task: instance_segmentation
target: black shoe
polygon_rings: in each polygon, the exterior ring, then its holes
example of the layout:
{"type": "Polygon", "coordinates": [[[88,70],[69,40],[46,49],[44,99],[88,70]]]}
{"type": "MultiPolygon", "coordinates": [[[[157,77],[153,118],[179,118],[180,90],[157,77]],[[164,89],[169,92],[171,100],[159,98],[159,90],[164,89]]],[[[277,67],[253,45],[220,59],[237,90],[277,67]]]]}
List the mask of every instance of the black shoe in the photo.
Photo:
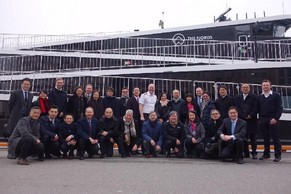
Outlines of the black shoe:
{"type": "Polygon", "coordinates": [[[237,164],[244,164],[244,162],[242,158],[238,158],[240,159],[237,159],[237,164]]]}
{"type": "Polygon", "coordinates": [[[122,153],[121,158],[126,158],[126,156],[127,155],[123,154],[122,153]]]}
{"type": "Polygon", "coordinates": [[[50,154],[46,154],[45,157],[47,159],[51,159],[52,157],[52,155],[50,154]]]}
{"type": "Polygon", "coordinates": [[[89,158],[93,158],[93,154],[89,154],[88,157],[89,158]]]}
{"type": "Polygon", "coordinates": [[[250,158],[250,154],[244,154],[244,157],[242,158],[250,158]]]}
{"type": "Polygon", "coordinates": [[[41,153],[38,157],[38,161],[44,161],[44,155],[42,154],[41,153]]]}
{"type": "Polygon", "coordinates": [[[272,161],[277,162],[281,161],[281,157],[274,157],[276,158],[272,161]]]}
{"type": "Polygon", "coordinates": [[[105,158],[105,156],[106,155],[102,154],[100,156],[101,159],[105,158]]]}
{"type": "Polygon", "coordinates": [[[80,155],[79,159],[82,160],[84,160],[84,156],[80,155]]]}
{"type": "Polygon", "coordinates": [[[257,159],[257,154],[252,154],[252,159],[257,159]]]}
{"type": "Polygon", "coordinates": [[[263,155],[258,159],[260,160],[269,159],[270,157],[271,156],[263,155]]]}

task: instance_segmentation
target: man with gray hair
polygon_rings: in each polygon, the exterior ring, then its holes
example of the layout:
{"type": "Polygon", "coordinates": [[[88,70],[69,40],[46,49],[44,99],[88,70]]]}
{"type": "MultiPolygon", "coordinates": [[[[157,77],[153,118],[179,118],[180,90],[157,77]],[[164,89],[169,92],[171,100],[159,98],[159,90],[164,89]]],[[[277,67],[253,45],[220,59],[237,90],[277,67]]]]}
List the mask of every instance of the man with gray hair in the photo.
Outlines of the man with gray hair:
{"type": "Polygon", "coordinates": [[[129,109],[127,110],[126,110],[125,114],[118,124],[120,124],[118,128],[116,133],[117,137],[117,141],[120,153],[122,158],[131,156],[130,155],[130,154],[135,155],[139,145],[140,145],[140,134],[139,125],[138,121],[134,120],[133,115],[133,110],[129,109]]]}

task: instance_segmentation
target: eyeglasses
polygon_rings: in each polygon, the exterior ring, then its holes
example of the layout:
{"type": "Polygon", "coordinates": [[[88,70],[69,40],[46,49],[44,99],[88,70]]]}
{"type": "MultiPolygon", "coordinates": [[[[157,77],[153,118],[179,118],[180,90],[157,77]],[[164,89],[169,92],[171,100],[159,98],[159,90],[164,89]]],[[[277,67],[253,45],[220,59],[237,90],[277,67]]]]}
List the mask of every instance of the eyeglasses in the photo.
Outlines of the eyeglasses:
{"type": "Polygon", "coordinates": [[[220,113],[213,113],[210,115],[218,115],[220,113]]]}

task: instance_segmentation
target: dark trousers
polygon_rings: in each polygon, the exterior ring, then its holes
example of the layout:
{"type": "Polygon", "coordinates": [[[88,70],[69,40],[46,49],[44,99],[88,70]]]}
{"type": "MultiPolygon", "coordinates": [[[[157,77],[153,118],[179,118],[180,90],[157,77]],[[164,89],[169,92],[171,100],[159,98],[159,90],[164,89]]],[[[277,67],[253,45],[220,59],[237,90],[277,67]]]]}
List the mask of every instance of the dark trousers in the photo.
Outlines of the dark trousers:
{"type": "MultiPolygon", "coordinates": [[[[246,136],[246,138],[250,140],[250,142],[252,150],[251,154],[253,154],[251,155],[257,154],[257,134],[253,133],[248,133],[246,136]]],[[[248,156],[250,152],[249,151],[249,146],[246,142],[245,144],[245,148],[244,151],[245,155],[247,155],[248,156]]]]}
{"type": "Polygon", "coordinates": [[[113,146],[114,144],[110,142],[110,137],[107,137],[101,136],[99,142],[100,143],[101,155],[106,155],[108,157],[112,157],[113,155],[113,146]]]}
{"type": "Polygon", "coordinates": [[[77,145],[70,145],[66,144],[69,142],[64,142],[66,143],[62,143],[60,149],[63,153],[65,155],[67,155],[68,150],[69,151],[71,155],[77,147],[77,145]]]}
{"type": "Polygon", "coordinates": [[[187,151],[187,155],[192,156],[193,154],[194,151],[195,153],[196,157],[200,157],[201,154],[203,150],[203,144],[201,143],[193,143],[191,138],[187,138],[185,141],[185,147],[187,151]]]}
{"type": "Polygon", "coordinates": [[[128,145],[129,144],[125,143],[125,139],[124,137],[120,137],[118,138],[117,139],[118,149],[120,154],[123,155],[129,155],[132,151],[132,149],[135,144],[133,141],[129,141],[132,142],[128,145]]]}
{"type": "Polygon", "coordinates": [[[16,155],[19,155],[19,158],[25,159],[30,155],[34,155],[34,154],[38,155],[42,155],[44,151],[44,145],[42,143],[36,144],[36,143],[32,137],[28,136],[21,138],[17,145],[16,150],[16,155]]]}
{"type": "Polygon", "coordinates": [[[260,123],[259,125],[263,135],[264,143],[264,155],[266,156],[270,156],[270,133],[271,135],[273,140],[275,155],[275,157],[281,157],[281,143],[278,134],[278,129],[279,125],[278,122],[274,125],[270,125],[270,119],[260,119],[260,123]]]}
{"type": "Polygon", "coordinates": [[[45,154],[48,155],[52,154],[52,155],[60,157],[59,156],[61,155],[60,150],[60,145],[59,141],[55,141],[51,140],[52,139],[48,136],[43,136],[42,139],[43,145],[44,143],[45,150],[45,154]]]}
{"type": "Polygon", "coordinates": [[[170,140],[165,140],[164,146],[168,154],[170,153],[171,149],[178,148],[179,152],[177,153],[175,153],[177,157],[182,158],[180,157],[184,157],[184,145],[182,144],[184,144],[182,141],[180,145],[176,145],[176,142],[174,142],[170,140]]]}
{"type": "Polygon", "coordinates": [[[222,159],[226,159],[231,158],[241,159],[243,158],[244,144],[244,140],[242,139],[237,139],[233,141],[231,140],[228,142],[221,141],[222,145],[221,153],[220,155],[222,159]]]}
{"type": "Polygon", "coordinates": [[[79,148],[80,156],[84,156],[85,151],[87,152],[89,156],[92,156],[98,152],[99,148],[98,144],[91,144],[90,140],[88,140],[81,138],[79,144],[79,148]]]}
{"type": "Polygon", "coordinates": [[[144,154],[147,155],[148,154],[156,156],[157,154],[155,147],[156,146],[152,146],[150,142],[145,140],[144,139],[143,144],[144,154]]]}

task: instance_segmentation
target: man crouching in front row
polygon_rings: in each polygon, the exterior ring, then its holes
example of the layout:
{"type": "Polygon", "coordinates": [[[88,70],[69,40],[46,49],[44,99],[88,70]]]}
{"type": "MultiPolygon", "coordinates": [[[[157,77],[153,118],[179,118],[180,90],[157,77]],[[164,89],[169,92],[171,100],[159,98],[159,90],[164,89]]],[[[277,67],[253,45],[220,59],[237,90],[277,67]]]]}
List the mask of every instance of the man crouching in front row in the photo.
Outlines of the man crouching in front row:
{"type": "Polygon", "coordinates": [[[41,113],[41,111],[39,107],[36,106],[31,108],[30,113],[28,117],[24,117],[19,120],[10,137],[8,141],[8,147],[11,151],[15,152],[15,156],[18,157],[17,164],[22,165],[29,165],[27,158],[30,155],[38,155],[40,160],[42,161],[40,157],[42,156],[44,151],[44,147],[40,140],[40,124],[38,121],[38,119],[41,113]]]}
{"type": "Polygon", "coordinates": [[[246,134],[246,122],[243,120],[238,118],[238,111],[236,107],[229,107],[228,112],[229,118],[224,119],[223,123],[217,132],[220,137],[222,141],[220,157],[224,160],[228,158],[233,158],[239,164],[243,164],[244,138],[246,134]]]}

